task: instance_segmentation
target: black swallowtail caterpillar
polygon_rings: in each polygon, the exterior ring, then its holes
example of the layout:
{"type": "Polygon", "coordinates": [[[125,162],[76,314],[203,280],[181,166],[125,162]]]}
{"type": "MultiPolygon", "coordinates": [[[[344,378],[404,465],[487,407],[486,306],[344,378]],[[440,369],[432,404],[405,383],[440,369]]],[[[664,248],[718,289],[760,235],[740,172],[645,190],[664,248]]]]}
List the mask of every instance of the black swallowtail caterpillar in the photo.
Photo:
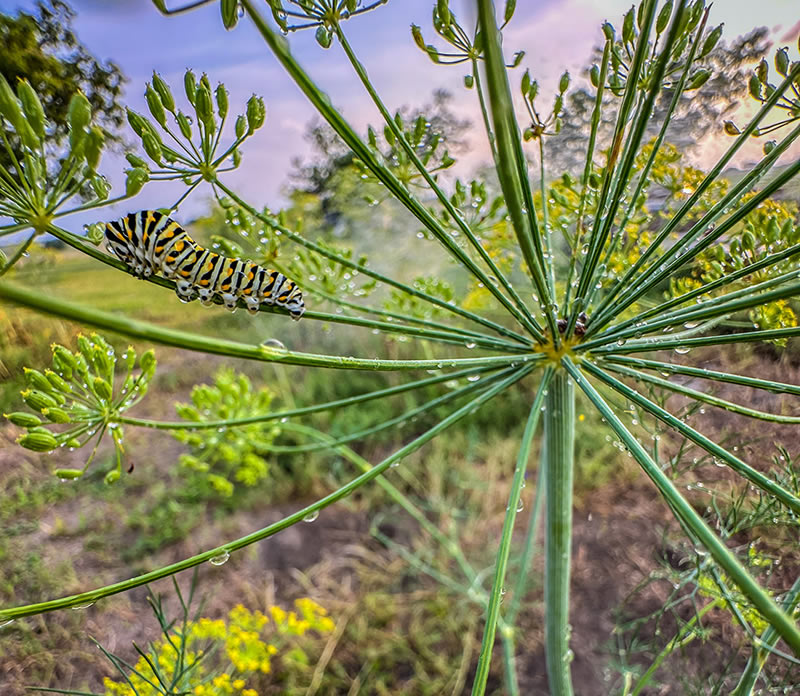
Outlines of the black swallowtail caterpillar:
{"type": "Polygon", "coordinates": [[[302,293],[296,283],[277,271],[266,269],[252,261],[230,258],[205,248],[195,242],[181,226],[169,217],[157,211],[142,211],[105,224],[107,249],[130,267],[136,276],[144,278],[160,272],[167,278],[176,280],[176,293],[181,300],[190,301],[198,297],[203,304],[211,304],[217,294],[229,310],[234,311],[240,298],[251,313],[256,313],[261,303],[285,307],[293,319],[299,320],[305,311],[302,293]]]}

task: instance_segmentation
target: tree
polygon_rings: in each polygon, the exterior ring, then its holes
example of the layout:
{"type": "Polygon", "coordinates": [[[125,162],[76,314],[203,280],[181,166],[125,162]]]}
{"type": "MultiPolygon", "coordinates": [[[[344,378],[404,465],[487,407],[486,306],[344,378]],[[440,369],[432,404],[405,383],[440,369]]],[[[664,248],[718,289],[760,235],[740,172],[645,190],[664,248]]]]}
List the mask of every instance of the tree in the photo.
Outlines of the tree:
{"type": "MultiPolygon", "coordinates": [[[[761,27],[735,39],[729,44],[721,40],[703,59],[703,67],[711,74],[701,89],[684,92],[671,119],[666,138],[684,152],[692,150],[710,134],[722,132],[724,120],[746,96],[748,80],[754,65],[765,56],[770,46],[767,27],[761,27]]],[[[582,88],[568,94],[559,135],[548,143],[548,165],[551,175],[558,175],[565,171],[575,172],[582,166],[585,154],[586,140],[595,100],[595,91],[582,88]]],[[[655,137],[673,97],[674,89],[666,86],[656,103],[647,131],[648,137],[655,137]]],[[[602,112],[605,127],[598,132],[610,132],[614,111],[606,107],[602,112]]],[[[617,98],[607,90],[604,100],[608,105],[617,98]]],[[[600,52],[596,51],[595,63],[600,64],[600,52]]],[[[600,141],[600,147],[607,147],[607,143],[600,141]]]]}
{"type": "MultiPolygon", "coordinates": [[[[0,73],[14,89],[19,78],[27,79],[36,91],[51,124],[47,134],[48,145],[59,149],[67,135],[67,110],[72,96],[79,88],[88,98],[96,124],[104,130],[107,138],[117,138],[116,134],[124,123],[125,113],[119,101],[125,79],[119,67],[112,62],[101,62],[80,42],[73,29],[74,11],[62,0],[39,0],[33,13],[20,10],[16,16],[0,13],[0,73]]],[[[1,152],[0,162],[6,163],[8,155],[1,152]]]]}

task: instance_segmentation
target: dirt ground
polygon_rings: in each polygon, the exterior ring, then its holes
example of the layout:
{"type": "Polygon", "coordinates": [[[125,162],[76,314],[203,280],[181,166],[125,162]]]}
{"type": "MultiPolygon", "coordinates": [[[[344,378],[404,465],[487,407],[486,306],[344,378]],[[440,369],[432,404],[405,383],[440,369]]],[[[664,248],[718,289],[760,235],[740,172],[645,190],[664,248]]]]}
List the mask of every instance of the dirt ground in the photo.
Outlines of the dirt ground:
{"type": "MultiPolygon", "coordinates": [[[[685,552],[675,540],[680,533],[666,506],[643,475],[634,480],[624,476],[579,497],[574,520],[571,624],[575,692],[580,696],[599,696],[620,692],[618,645],[627,638],[614,630],[626,618],[649,615],[663,605],[672,588],[667,578],[685,562],[685,552]],[[630,594],[654,572],[662,572],[664,579],[630,594]]],[[[204,616],[219,617],[239,602],[256,609],[276,603],[286,606],[297,596],[311,595],[341,621],[362,595],[363,576],[355,569],[367,563],[385,574],[388,591],[397,591],[399,574],[409,569],[370,535],[370,515],[344,503],[325,509],[315,522],[299,524],[236,554],[223,566],[204,565],[199,574],[203,594],[208,598],[204,616]]],[[[135,661],[131,643],[154,638],[158,629],[147,604],[144,587],[77,612],[67,611],[30,620],[28,630],[62,636],[52,657],[51,686],[78,688],[87,681],[99,690],[103,674],[111,674],[87,636],[93,636],[108,650],[135,661]]],[[[39,548],[46,568],[71,560],[75,575],[64,580],[67,593],[87,589],[85,578],[91,578],[91,587],[131,575],[120,568],[118,559],[84,551],[79,531],[82,520],[93,512],[70,501],[52,506],[37,527],[22,537],[29,546],[39,548]]],[[[660,687],[642,692],[655,695],[684,694],[688,682],[723,668],[741,644],[727,612],[712,612],[707,618],[710,641],[692,640],[664,673],[660,687]]],[[[149,568],[168,563],[272,523],[304,505],[301,500],[262,509],[238,512],[220,520],[209,517],[189,541],[173,544],[146,561],[149,568]]],[[[708,407],[690,423],[715,438],[734,433],[744,442],[742,457],[763,469],[775,451],[771,444],[782,440],[794,454],[799,445],[795,428],[757,423],[708,407]]],[[[520,692],[532,695],[548,695],[542,640],[543,611],[540,582],[534,578],[528,604],[519,621],[520,692]]],[[[723,364],[717,355],[709,352],[702,365],[800,384],[800,369],[789,361],[741,354],[723,364]]],[[[4,650],[0,635],[0,695],[22,696],[29,667],[4,650]]],[[[750,391],[728,386],[715,393],[758,408],[775,409],[775,396],[765,394],[760,402],[750,391]]],[[[414,538],[415,527],[401,518],[383,524],[383,533],[403,544],[414,538]]],[[[499,537],[502,513],[485,526],[483,538],[465,539],[465,546],[477,551],[499,537]]],[[[710,465],[693,473],[706,484],[722,484],[732,479],[729,471],[710,465]]],[[[775,586],[789,585],[800,564],[797,549],[781,570],[775,586]]],[[[19,465],[17,449],[0,447],[0,475],[19,465]]],[[[787,413],[800,411],[790,399],[782,397],[778,408],[787,413]]],[[[496,693],[502,693],[499,660],[491,681],[496,693]]],[[[167,580],[154,584],[152,590],[170,595],[171,583],[167,580]]],[[[661,625],[667,640],[677,624],[668,618],[661,625]]],[[[646,651],[633,662],[647,666],[655,653],[646,651]]],[[[478,623],[482,612],[459,603],[453,610],[473,612],[478,623]]],[[[732,667],[733,674],[745,661],[747,652],[740,652],[732,667]]],[[[691,614],[688,605],[675,610],[685,621],[691,614]]],[[[175,457],[173,442],[158,457],[175,457]]],[[[541,572],[541,557],[536,558],[533,571],[537,578],[541,572]]],[[[190,572],[178,578],[182,586],[189,584],[190,572]]],[[[371,694],[367,683],[357,693],[371,694]]]]}

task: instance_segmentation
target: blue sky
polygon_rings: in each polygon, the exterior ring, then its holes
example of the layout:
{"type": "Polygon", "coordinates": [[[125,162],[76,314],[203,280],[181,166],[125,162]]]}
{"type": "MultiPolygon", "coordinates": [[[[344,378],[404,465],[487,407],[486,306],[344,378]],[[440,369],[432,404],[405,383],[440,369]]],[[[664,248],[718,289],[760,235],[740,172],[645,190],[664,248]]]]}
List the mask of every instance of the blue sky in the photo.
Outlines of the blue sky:
{"type": "MultiPolygon", "coordinates": [[[[315,114],[246,20],[229,33],[222,28],[216,3],[182,15],[163,18],[148,0],[74,0],[77,34],[96,56],[115,60],[129,78],[124,102],[136,110],[145,111],[143,88],[155,68],[182,95],[182,72],[190,66],[198,75],[206,71],[213,85],[222,80],[231,92],[231,111],[236,112],[253,92],[264,96],[267,106],[267,123],[245,146],[242,168],[228,175],[227,181],[255,204],[279,205],[292,159],[308,152],[302,133],[315,114]]],[[[384,7],[346,23],[350,38],[386,103],[393,109],[406,105],[422,105],[438,87],[453,91],[458,111],[478,126],[479,118],[474,93],[462,89],[462,67],[435,66],[412,43],[408,26],[413,22],[420,24],[428,42],[435,37],[429,21],[434,0],[391,0],[384,7]]],[[[527,50],[523,67],[529,67],[546,92],[566,67],[577,78],[599,36],[599,25],[607,18],[618,27],[632,0],[518,0],[517,13],[505,36],[506,51],[527,50]]],[[[315,43],[312,31],[290,36],[294,54],[360,131],[379,119],[337,46],[325,51],[315,43]]],[[[725,22],[728,39],[757,25],[769,26],[777,44],[796,44],[800,26],[800,4],[795,0],[717,0],[712,10],[711,23],[725,22]]],[[[134,201],[128,201],[112,212],[121,214],[132,209],[170,204],[180,194],[180,187],[165,191],[161,186],[151,185],[134,201]]],[[[470,151],[461,164],[465,174],[487,160],[487,151],[477,128],[470,138],[470,151]]],[[[116,187],[122,186],[124,161],[109,156],[100,167],[116,187]]],[[[187,215],[203,211],[208,193],[198,192],[185,208],[187,215]]],[[[462,17],[472,16],[472,0],[452,0],[451,7],[462,17]]],[[[1,9],[32,8],[34,2],[0,0],[1,9]]],[[[184,0],[167,0],[171,7],[184,0]]]]}

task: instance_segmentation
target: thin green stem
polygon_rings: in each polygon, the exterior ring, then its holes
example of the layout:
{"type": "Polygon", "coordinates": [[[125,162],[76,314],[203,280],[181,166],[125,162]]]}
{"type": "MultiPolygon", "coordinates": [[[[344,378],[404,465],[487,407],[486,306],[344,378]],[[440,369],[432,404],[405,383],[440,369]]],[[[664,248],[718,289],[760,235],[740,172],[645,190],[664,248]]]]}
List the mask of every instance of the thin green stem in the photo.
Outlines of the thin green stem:
{"type": "MultiPolygon", "coordinates": [[[[632,267],[628,269],[620,281],[603,300],[595,312],[595,317],[605,319],[609,309],[620,290],[628,290],[632,287],[631,280],[659,249],[662,244],[678,226],[687,214],[692,211],[709,186],[715,182],[739,149],[748,142],[759,124],[771,110],[780,97],[800,75],[800,62],[792,68],[785,79],[763,105],[695,190],[660,232],[632,267]]],[[[611,314],[620,314],[612,310],[611,314]]]]}
{"type": "MultiPolygon", "coordinates": [[[[619,232],[608,247],[604,262],[608,262],[623,236],[628,222],[632,215],[638,200],[648,182],[649,174],[657,158],[659,151],[671,122],[672,117],[684,92],[685,86],[690,72],[694,65],[694,58],[703,36],[710,9],[707,7],[699,24],[682,72],[680,77],[673,89],[673,95],[664,118],[661,128],[653,143],[651,152],[644,166],[639,173],[636,189],[630,197],[628,206],[619,225],[619,232]]],[[[653,42],[653,50],[655,54],[657,42],[653,42]]]]}
{"type": "Polygon", "coordinates": [[[519,559],[519,564],[511,601],[508,609],[502,616],[509,625],[514,625],[523,603],[529,581],[530,568],[536,548],[536,539],[538,531],[541,510],[544,499],[545,484],[544,479],[544,467],[540,466],[537,474],[535,499],[529,519],[523,549],[519,559]]]}
{"type": "Polygon", "coordinates": [[[460,368],[487,366],[502,366],[534,362],[541,358],[542,354],[495,356],[480,358],[460,358],[415,360],[366,359],[352,357],[323,355],[290,351],[265,345],[252,345],[169,329],[56,299],[42,297],[40,293],[4,283],[0,285],[0,297],[47,314],[82,323],[130,337],[185,349],[259,361],[343,369],[390,370],[460,368]]]}
{"type": "Polygon", "coordinates": [[[489,117],[482,84],[478,61],[476,57],[471,58],[472,72],[481,112],[492,156],[492,160],[497,167],[499,159],[495,141],[495,137],[489,117]]]}
{"type": "MultiPolygon", "coordinates": [[[[381,476],[376,479],[377,485],[383,489],[391,499],[399,505],[434,539],[441,545],[443,549],[453,557],[470,583],[474,582],[476,573],[465,557],[460,546],[446,535],[434,524],[427,517],[414,503],[385,477],[381,476]]],[[[319,439],[333,447],[335,442],[334,438],[313,428],[296,424],[283,424],[282,428],[307,435],[319,439]]],[[[346,446],[339,445],[335,447],[339,453],[364,472],[370,471],[371,467],[368,461],[346,446]]]]}
{"type": "Polygon", "coordinates": [[[586,371],[601,380],[617,392],[643,408],[649,413],[674,429],[682,435],[725,463],[733,470],[756,486],[774,497],[796,514],[800,514],[800,500],[777,483],[729,452],[638,392],[613,377],[587,360],[582,366],[586,371]]]}
{"type": "MultiPolygon", "coordinates": [[[[785,328],[742,332],[682,339],[669,335],[660,335],[639,340],[629,341],[623,345],[607,345],[596,348],[592,352],[598,355],[644,352],[662,350],[677,349],[683,354],[695,347],[713,345],[721,345],[733,343],[776,341],[800,336],[800,327],[785,328]]],[[[576,350],[580,349],[579,345],[576,350]]]]}
{"type": "Polygon", "coordinates": [[[336,502],[346,497],[365,484],[381,475],[395,463],[400,461],[448,428],[530,373],[532,368],[526,366],[518,369],[515,373],[449,415],[423,434],[341,488],[310,505],[262,529],[192,557],[124,581],[116,583],[94,590],[54,600],[12,608],[0,610],[0,622],[6,621],[88,603],[141,586],[197,566],[225,553],[230,553],[267,538],[336,502]]]}
{"type": "Polygon", "coordinates": [[[565,356],[564,364],[577,383],[640,465],[646,474],[654,483],[676,516],[694,535],[724,571],[793,650],[795,654],[800,655],[800,631],[795,623],[772,599],[767,593],[750,575],[738,560],[698,514],[660,467],[649,455],[634,435],[630,433],[615,413],[569,358],[565,356]]]}
{"type": "Polygon", "coordinates": [[[693,640],[697,635],[694,631],[694,627],[705,614],[721,605],[721,601],[716,600],[710,602],[688,620],[658,654],[648,669],[639,679],[630,693],[630,696],[638,696],[647,685],[652,677],[667,657],[693,640]]]}
{"type": "Polygon", "coordinates": [[[388,419],[378,424],[341,437],[333,439],[329,442],[308,443],[303,445],[285,446],[267,444],[262,447],[264,451],[279,453],[295,453],[317,451],[334,447],[365,438],[370,435],[386,430],[395,426],[408,423],[421,414],[429,413],[443,404],[477,390],[482,389],[505,376],[508,371],[516,369],[512,367],[486,378],[480,382],[473,382],[434,398],[393,418],[388,419]]]}
{"type": "MultiPolygon", "coordinates": [[[[759,676],[771,653],[771,649],[776,645],[780,637],[779,633],[770,625],[753,645],[752,652],[750,657],[732,696],[751,696],[759,676]]],[[[795,612],[800,602],[800,576],[798,576],[789,592],[783,597],[782,606],[785,611],[790,614],[795,612]]]]}
{"type": "Polygon", "coordinates": [[[446,249],[465,269],[488,285],[492,285],[484,273],[447,233],[432,214],[395,176],[389,169],[382,164],[344,118],[332,105],[329,99],[319,88],[297,62],[292,55],[287,42],[273,31],[255,8],[252,0],[241,0],[242,6],[273,53],[319,113],[331,126],[350,148],[353,152],[399,202],[405,206],[443,245],[446,249]]]}
{"type": "Polygon", "coordinates": [[[560,341],[555,310],[546,280],[548,265],[545,259],[541,236],[538,229],[525,156],[521,144],[521,137],[513,105],[501,44],[501,34],[497,26],[493,0],[478,0],[479,25],[484,39],[488,93],[498,154],[497,171],[506,204],[521,251],[539,297],[552,341],[557,345],[560,341]]]}
{"type": "Polygon", "coordinates": [[[39,234],[39,231],[34,231],[23,243],[19,245],[13,256],[9,258],[6,264],[0,270],[0,277],[6,274],[19,260],[22,256],[26,254],[32,243],[39,234]]]}
{"type": "Polygon", "coordinates": [[[663,374],[669,373],[711,380],[765,390],[776,393],[785,393],[800,396],[800,386],[738,375],[704,368],[699,368],[664,362],[626,356],[610,355],[602,357],[604,361],[658,371],[663,374]]]}
{"type": "Polygon", "coordinates": [[[323,256],[360,273],[403,291],[448,311],[492,329],[498,333],[524,344],[530,345],[529,339],[494,322],[441,299],[419,291],[412,287],[399,282],[356,263],[308,240],[282,225],[276,219],[259,211],[248,204],[216,179],[215,184],[228,196],[242,208],[292,241],[323,256]]]}
{"type": "MultiPolygon", "coordinates": [[[[343,49],[362,84],[412,163],[420,173],[443,207],[496,278],[513,299],[517,306],[511,302],[485,273],[477,267],[473,268],[473,273],[505,308],[511,313],[513,317],[541,343],[544,339],[542,330],[531,316],[529,311],[482,244],[477,239],[459,211],[455,207],[422,162],[374,88],[369,79],[366,69],[356,57],[341,27],[337,26],[338,35],[343,49]]],[[[457,244],[442,230],[445,245],[453,248],[452,253],[463,256],[462,263],[472,263],[457,244]]]]}
{"type": "MultiPolygon", "coordinates": [[[[339,306],[349,308],[363,313],[377,315],[383,319],[396,319],[408,323],[440,330],[444,328],[447,332],[460,337],[462,344],[475,344],[468,347],[473,347],[479,345],[475,339],[481,339],[484,346],[513,351],[526,351],[530,349],[517,343],[503,340],[489,335],[459,327],[443,327],[442,323],[418,318],[411,315],[393,312],[387,310],[368,307],[346,300],[336,295],[331,294],[314,285],[310,285],[305,279],[303,288],[339,306]]],[[[282,272],[288,269],[282,269],[276,262],[275,267],[282,272]]]]}
{"type": "Polygon", "coordinates": [[[667,390],[686,396],[695,401],[701,401],[734,413],[765,421],[789,424],[800,424],[800,416],[790,416],[770,413],[746,407],[698,390],[635,370],[618,365],[603,363],[605,367],[619,374],[623,374],[637,381],[646,382],[667,390]]]}
{"type": "MultiPolygon", "coordinates": [[[[295,408],[247,417],[205,421],[161,421],[123,416],[112,418],[112,422],[161,430],[196,430],[226,428],[286,419],[355,405],[378,399],[395,395],[456,379],[471,378],[494,368],[469,368],[469,369],[432,376],[427,378],[354,396],[305,407],[295,408]]],[[[282,367],[276,364],[276,368],[282,367]]]]}
{"type": "Polygon", "coordinates": [[[610,326],[605,330],[600,330],[597,338],[610,335],[634,325],[643,322],[653,316],[661,315],[674,308],[685,304],[690,301],[724,287],[764,269],[769,268],[800,253],[800,244],[795,244],[781,251],[768,255],[753,263],[721,277],[714,281],[706,283],[695,289],[649,308],[618,324],[610,326]]]}
{"type": "MultiPolygon", "coordinates": [[[[535,434],[542,405],[548,392],[548,388],[554,377],[552,368],[548,368],[543,375],[526,424],[521,443],[504,520],[503,529],[495,563],[494,578],[489,600],[482,644],[472,691],[472,696],[482,696],[485,692],[498,621],[500,614],[500,606],[505,590],[504,584],[511,544],[513,530],[533,439],[535,434]]],[[[509,627],[505,627],[509,631],[514,631],[509,627]]]]}
{"type": "MultiPolygon", "coordinates": [[[[602,185],[588,242],[589,248],[579,276],[575,302],[568,323],[566,334],[570,335],[576,324],[579,313],[585,309],[587,296],[590,286],[593,282],[605,241],[609,233],[617,207],[621,199],[620,195],[612,195],[612,189],[617,194],[621,177],[617,175],[617,168],[630,115],[634,105],[640,73],[646,57],[648,39],[652,26],[656,3],[652,0],[646,0],[644,23],[638,38],[634,56],[629,72],[623,97],[618,111],[615,129],[608,155],[602,185]],[[617,181],[617,187],[613,186],[613,181],[617,181]]],[[[646,125],[646,119],[637,119],[632,126],[628,139],[629,145],[640,140],[646,125]]],[[[632,169],[630,163],[636,152],[627,147],[622,159],[627,160],[627,169],[621,168],[627,175],[632,169]]],[[[651,84],[649,96],[654,99],[661,86],[660,79],[651,84]]],[[[664,50],[659,66],[663,66],[669,55],[664,50]]],[[[669,34],[674,34],[676,25],[674,20],[669,34]]]]}
{"type": "Polygon", "coordinates": [[[505,665],[504,675],[508,696],[519,696],[520,692],[517,674],[516,647],[516,642],[514,638],[513,632],[501,632],[501,640],[503,649],[504,667],[505,665]]]}
{"type": "MultiPolygon", "coordinates": [[[[642,273],[641,282],[624,285],[622,280],[615,288],[625,288],[622,293],[612,304],[606,297],[594,313],[587,335],[592,334],[659,283],[711,245],[736,224],[741,221],[765,200],[800,172],[800,161],[788,167],[720,224],[716,226],[716,220],[723,215],[768,172],[782,154],[800,134],[800,126],[798,126],[737,183],[673,245],[642,273]]],[[[666,225],[648,249],[652,248],[675,229],[682,216],[685,204],[666,225]]],[[[635,268],[640,268],[642,260],[647,254],[647,250],[629,270],[625,277],[635,268]]]]}
{"type": "Polygon", "coordinates": [[[581,350],[589,350],[594,347],[629,338],[679,324],[695,324],[724,315],[729,315],[797,295],[800,290],[800,282],[786,283],[790,280],[796,280],[800,272],[792,271],[756,284],[723,295],[714,297],[707,301],[663,315],[654,321],[646,322],[637,322],[632,326],[620,331],[608,332],[592,340],[584,342],[581,346],[581,350]],[[767,292],[761,292],[776,285],[781,286],[767,292]]]}

